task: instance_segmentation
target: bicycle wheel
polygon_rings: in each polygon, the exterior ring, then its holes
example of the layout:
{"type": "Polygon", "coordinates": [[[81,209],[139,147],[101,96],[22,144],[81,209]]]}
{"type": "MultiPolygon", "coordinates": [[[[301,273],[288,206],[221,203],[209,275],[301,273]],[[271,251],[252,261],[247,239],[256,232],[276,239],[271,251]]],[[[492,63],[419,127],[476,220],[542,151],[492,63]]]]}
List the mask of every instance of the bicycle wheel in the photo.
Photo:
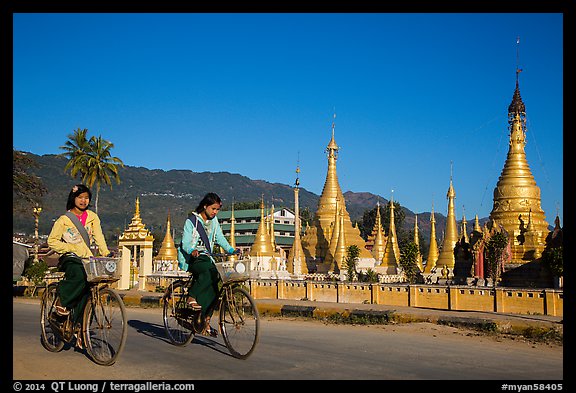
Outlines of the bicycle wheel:
{"type": "Polygon", "coordinates": [[[84,340],[87,351],[90,356],[97,364],[108,366],[114,364],[123,349],[127,335],[127,320],[125,306],[120,296],[112,288],[102,288],[97,291],[97,297],[92,296],[88,301],[85,307],[83,316],[84,340]]]}
{"type": "Polygon", "coordinates": [[[45,290],[42,297],[41,308],[41,340],[43,347],[52,352],[59,352],[63,347],[65,343],[59,333],[52,318],[55,311],[54,305],[57,298],[57,284],[49,284],[45,290]]]}
{"type": "Polygon", "coordinates": [[[224,341],[228,349],[233,356],[240,359],[246,359],[253,351],[257,343],[259,335],[259,314],[255,302],[246,290],[240,287],[236,287],[232,289],[231,298],[227,295],[231,292],[225,291],[220,306],[219,322],[224,341]]]}
{"type": "Polygon", "coordinates": [[[163,299],[163,318],[164,326],[167,336],[174,345],[183,346],[191,342],[194,336],[194,333],[191,320],[193,314],[191,309],[187,305],[185,300],[186,294],[186,288],[183,281],[176,281],[167,289],[163,299]]]}

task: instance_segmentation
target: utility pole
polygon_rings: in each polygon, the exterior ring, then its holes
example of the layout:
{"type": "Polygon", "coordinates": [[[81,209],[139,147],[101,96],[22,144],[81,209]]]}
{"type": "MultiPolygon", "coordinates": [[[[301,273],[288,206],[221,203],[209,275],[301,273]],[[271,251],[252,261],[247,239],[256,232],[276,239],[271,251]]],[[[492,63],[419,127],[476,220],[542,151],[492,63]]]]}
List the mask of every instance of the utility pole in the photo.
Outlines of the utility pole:
{"type": "Polygon", "coordinates": [[[38,231],[39,225],[39,217],[42,210],[42,209],[37,203],[36,205],[33,209],[33,213],[35,220],[35,234],[34,255],[34,263],[37,263],[39,260],[38,256],[39,252],[39,235],[38,231]]]}

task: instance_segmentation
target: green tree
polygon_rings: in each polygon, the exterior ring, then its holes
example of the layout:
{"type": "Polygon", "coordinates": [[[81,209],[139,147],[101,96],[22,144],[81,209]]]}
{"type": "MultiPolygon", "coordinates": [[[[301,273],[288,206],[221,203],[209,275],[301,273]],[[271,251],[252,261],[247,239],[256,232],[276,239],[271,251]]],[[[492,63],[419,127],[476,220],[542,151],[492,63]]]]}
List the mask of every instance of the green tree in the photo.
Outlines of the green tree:
{"type": "Polygon", "coordinates": [[[300,209],[300,214],[302,228],[305,225],[303,224],[312,222],[313,216],[308,207],[304,207],[306,208],[300,209]]]}
{"type": "Polygon", "coordinates": [[[47,189],[39,178],[29,172],[30,169],[39,167],[38,163],[24,153],[13,148],[13,210],[22,211],[30,211],[34,205],[40,204],[41,197],[47,193],[47,189]]]}
{"type": "Polygon", "coordinates": [[[358,277],[359,281],[364,282],[375,283],[379,282],[379,274],[374,270],[370,268],[368,268],[365,273],[361,272],[358,273],[358,277]]]}
{"type": "MultiPolygon", "coordinates": [[[[233,206],[235,211],[241,210],[245,210],[260,209],[261,205],[261,201],[254,201],[252,202],[234,202],[233,206]]],[[[232,209],[232,204],[226,204],[228,205],[224,205],[223,211],[233,210],[232,209]]]]}
{"type": "Polygon", "coordinates": [[[70,175],[74,178],[79,175],[82,182],[91,188],[96,184],[95,210],[98,214],[98,202],[101,185],[105,184],[112,188],[112,179],[119,185],[120,179],[118,172],[119,168],[124,166],[123,162],[118,158],[111,155],[111,151],[114,146],[114,144],[104,139],[100,136],[87,139],[87,129],[82,129],[78,128],[74,133],[68,136],[68,141],[61,148],[67,152],[60,154],[69,160],[65,167],[65,171],[70,171],[70,175]]]}
{"type": "Polygon", "coordinates": [[[413,241],[405,240],[399,242],[400,254],[400,259],[399,263],[407,279],[410,284],[416,283],[421,275],[421,273],[417,263],[418,253],[418,246],[413,241]]]}
{"type": "Polygon", "coordinates": [[[558,246],[560,247],[547,248],[543,251],[542,256],[542,260],[543,264],[547,267],[554,276],[559,277],[563,277],[563,246],[558,246]]]}
{"type": "Polygon", "coordinates": [[[488,269],[488,275],[492,278],[494,287],[496,286],[502,271],[504,261],[508,256],[506,249],[508,242],[508,236],[503,232],[495,232],[488,240],[485,245],[485,249],[484,251],[488,269]]]}
{"type": "Polygon", "coordinates": [[[33,282],[37,286],[43,282],[48,269],[47,263],[41,259],[36,262],[32,262],[25,270],[22,275],[27,278],[33,282]]]}
{"type": "Polygon", "coordinates": [[[360,252],[359,248],[355,245],[352,245],[347,248],[346,265],[348,280],[351,281],[355,281],[357,278],[357,273],[356,269],[360,252]]]}
{"type": "Polygon", "coordinates": [[[118,172],[119,166],[123,167],[124,165],[120,158],[111,156],[111,150],[115,144],[105,140],[100,136],[97,138],[91,136],[90,143],[90,149],[87,162],[87,171],[83,180],[89,187],[96,185],[95,212],[98,213],[98,204],[99,194],[102,183],[107,184],[112,190],[112,178],[118,184],[120,184],[120,178],[118,172]]]}
{"type": "MultiPolygon", "coordinates": [[[[376,221],[376,216],[378,205],[372,209],[364,212],[362,219],[357,222],[362,238],[366,241],[371,233],[376,221]]],[[[394,204],[394,222],[398,238],[399,237],[405,220],[405,213],[399,202],[395,201],[394,204]]],[[[379,206],[382,226],[386,234],[387,233],[390,225],[390,204],[388,203],[379,206]]]]}
{"type": "Polygon", "coordinates": [[[63,146],[59,148],[66,151],[64,153],[59,154],[69,160],[64,168],[65,172],[70,171],[71,178],[76,178],[77,176],[81,179],[83,179],[87,171],[87,163],[88,153],[90,150],[89,142],[87,136],[88,130],[79,128],[72,133],[68,135],[68,139],[63,146]]]}

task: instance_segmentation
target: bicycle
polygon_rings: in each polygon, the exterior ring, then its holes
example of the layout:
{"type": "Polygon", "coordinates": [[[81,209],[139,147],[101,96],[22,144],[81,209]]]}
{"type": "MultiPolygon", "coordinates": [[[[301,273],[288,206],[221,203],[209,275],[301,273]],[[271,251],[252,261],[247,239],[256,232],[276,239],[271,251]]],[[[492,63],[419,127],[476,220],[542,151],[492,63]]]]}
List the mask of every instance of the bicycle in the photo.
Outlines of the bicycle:
{"type": "Polygon", "coordinates": [[[121,297],[109,284],[119,280],[115,275],[117,263],[117,258],[92,257],[83,260],[88,279],[89,291],[83,298],[82,318],[80,323],[74,323],[73,309],[67,316],[61,316],[56,313],[55,307],[58,296],[57,290],[58,282],[49,284],[43,294],[41,305],[41,343],[48,351],[55,352],[61,351],[65,344],[72,345],[73,341],[81,340],[88,354],[96,364],[107,366],[114,364],[124,347],[127,335],[127,320],[125,306],[121,297]]]}
{"type": "MultiPolygon", "coordinates": [[[[221,283],[216,301],[209,308],[205,314],[209,318],[218,310],[219,320],[218,324],[226,346],[232,356],[239,359],[246,359],[252,354],[259,338],[259,314],[255,302],[243,284],[249,277],[245,264],[240,257],[238,261],[226,261],[216,262],[215,258],[225,258],[227,254],[212,254],[211,259],[215,264],[220,275],[221,283]]],[[[187,302],[187,291],[193,281],[193,274],[187,278],[173,281],[167,289],[163,297],[163,322],[168,337],[173,344],[179,346],[185,346],[191,342],[195,334],[200,334],[210,327],[202,316],[201,310],[194,309],[187,302]]]]}

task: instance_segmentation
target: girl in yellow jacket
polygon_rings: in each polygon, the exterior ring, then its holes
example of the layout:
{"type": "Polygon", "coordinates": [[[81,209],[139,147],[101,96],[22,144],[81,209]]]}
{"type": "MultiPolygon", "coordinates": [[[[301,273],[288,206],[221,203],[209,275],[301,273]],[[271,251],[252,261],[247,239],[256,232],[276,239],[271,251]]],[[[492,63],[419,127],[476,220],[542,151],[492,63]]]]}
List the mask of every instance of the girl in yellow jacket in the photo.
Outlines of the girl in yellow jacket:
{"type": "Polygon", "coordinates": [[[79,320],[81,310],[84,305],[83,296],[88,290],[86,275],[81,258],[87,258],[94,255],[91,246],[97,245],[99,255],[108,256],[110,252],[107,247],[105,239],[102,232],[100,220],[96,213],[88,209],[92,195],[88,187],[82,184],[78,184],[73,187],[69,194],[66,206],[67,211],[75,214],[72,218],[65,214],[59,217],[54,224],[48,238],[48,246],[57,253],[61,254],[58,265],[58,270],[65,273],[63,280],[58,285],[59,302],[55,310],[61,315],[67,315],[74,308],[74,323],[79,320]],[[85,242],[82,235],[72,220],[77,219],[86,230],[89,238],[90,246],[85,242]]]}

